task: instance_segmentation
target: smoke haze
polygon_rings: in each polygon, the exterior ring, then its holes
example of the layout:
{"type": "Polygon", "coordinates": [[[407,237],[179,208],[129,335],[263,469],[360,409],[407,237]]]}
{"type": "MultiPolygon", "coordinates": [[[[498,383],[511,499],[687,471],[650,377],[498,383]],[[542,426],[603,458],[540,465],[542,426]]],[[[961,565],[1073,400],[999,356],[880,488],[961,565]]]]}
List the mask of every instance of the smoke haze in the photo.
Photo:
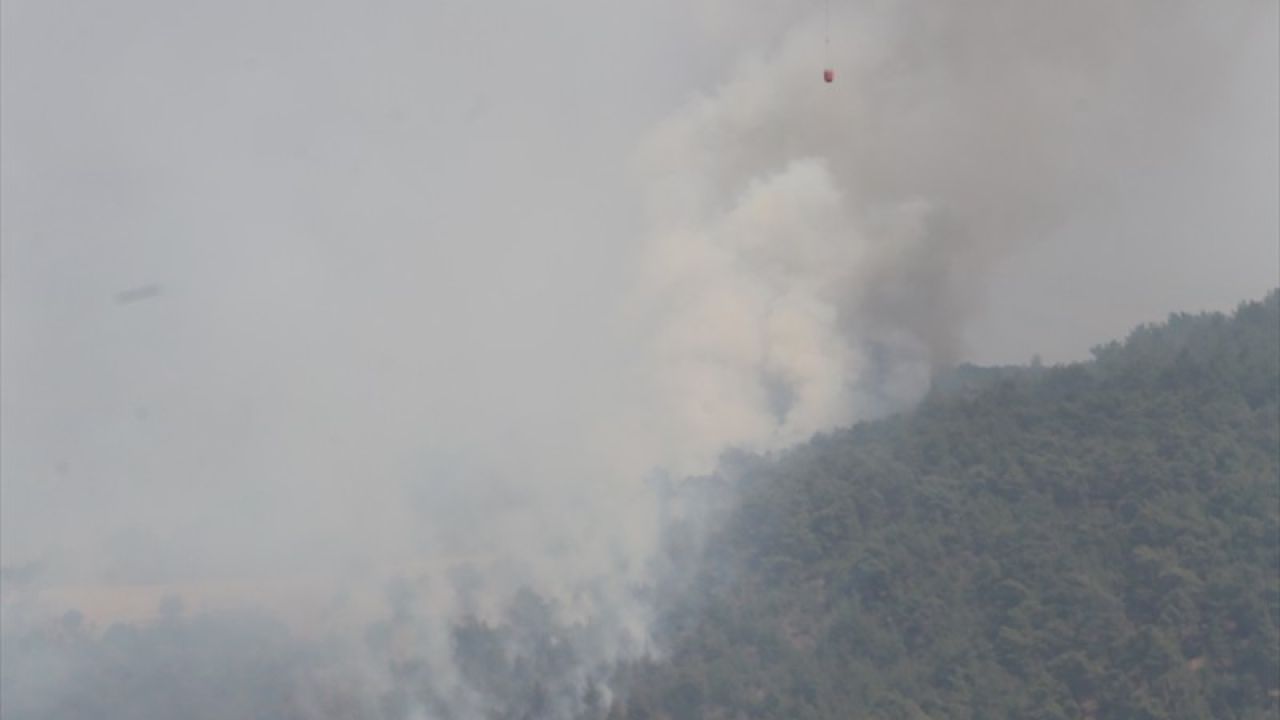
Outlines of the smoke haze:
{"type": "MultiPolygon", "coordinates": [[[[73,2],[7,1],[3,8],[3,150],[1,534],[6,634],[74,609],[98,624],[154,617],[159,595],[181,594],[189,613],[260,605],[305,631],[361,632],[373,621],[411,626],[440,686],[463,687],[445,627],[465,615],[500,617],[526,585],[557,599],[558,622],[588,621],[576,651],[588,667],[647,647],[645,588],[659,510],[653,479],[711,472],[723,450],[777,451],[825,429],[903,408],[922,393],[939,364],[1069,358],[1171,308],[1222,309],[1274,287],[1280,265],[1277,3],[1272,0],[1023,2],[906,0],[832,4],[833,85],[823,84],[822,8],[761,2],[428,4],[73,2]],[[396,577],[409,588],[389,610],[385,590],[396,577]]],[[[483,697],[406,699],[403,708],[485,708],[483,697]]],[[[589,673],[573,670],[564,683],[580,689],[589,673]]]]}

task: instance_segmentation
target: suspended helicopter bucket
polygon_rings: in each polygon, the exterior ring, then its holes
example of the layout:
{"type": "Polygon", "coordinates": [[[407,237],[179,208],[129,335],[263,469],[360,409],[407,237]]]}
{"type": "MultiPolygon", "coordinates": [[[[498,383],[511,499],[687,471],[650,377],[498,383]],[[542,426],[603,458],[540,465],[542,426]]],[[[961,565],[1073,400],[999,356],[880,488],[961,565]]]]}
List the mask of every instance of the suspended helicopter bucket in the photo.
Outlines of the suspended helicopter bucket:
{"type": "Polygon", "coordinates": [[[835,75],[834,70],[831,64],[831,45],[830,28],[831,24],[830,11],[830,0],[826,0],[824,3],[825,14],[823,32],[824,36],[824,44],[823,53],[825,69],[823,71],[823,79],[825,83],[833,83],[835,75]]]}

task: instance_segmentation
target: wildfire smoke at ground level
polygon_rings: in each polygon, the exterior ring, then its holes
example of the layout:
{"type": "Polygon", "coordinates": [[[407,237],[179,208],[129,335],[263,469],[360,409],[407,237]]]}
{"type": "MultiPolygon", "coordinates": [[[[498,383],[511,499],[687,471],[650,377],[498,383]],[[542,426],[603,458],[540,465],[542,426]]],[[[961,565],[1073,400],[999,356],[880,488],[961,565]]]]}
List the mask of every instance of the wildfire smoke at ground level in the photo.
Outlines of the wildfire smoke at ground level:
{"type": "MultiPolygon", "coordinates": [[[[485,707],[451,646],[451,631],[468,615],[496,622],[524,608],[502,641],[510,644],[541,610],[514,600],[529,586],[582,628],[577,666],[558,675],[576,694],[606,662],[650,651],[657,525],[671,511],[658,489],[712,471],[724,451],[777,452],[829,429],[908,407],[927,389],[933,370],[977,355],[1084,349],[1173,307],[1227,306],[1274,285],[1277,177],[1276,3],[1245,0],[1210,7],[1190,2],[878,2],[833,5],[831,60],[840,82],[819,82],[824,17],[812,9],[711,1],[606,11],[576,1],[527,10],[417,6],[393,2],[358,18],[334,4],[263,9],[236,2],[180,11],[139,2],[76,11],[17,0],[4,6],[3,163],[3,544],[7,636],[75,609],[99,629],[140,612],[126,597],[181,594],[187,615],[235,605],[234,587],[306,587],[308,592],[246,593],[245,602],[357,638],[345,661],[366,671],[372,697],[408,692],[388,717],[485,707]],[[431,669],[431,680],[404,670],[406,656],[431,669]],[[596,32],[561,36],[583,22],[596,32]]],[[[66,688],[44,682],[32,694],[54,698],[66,688]]]]}

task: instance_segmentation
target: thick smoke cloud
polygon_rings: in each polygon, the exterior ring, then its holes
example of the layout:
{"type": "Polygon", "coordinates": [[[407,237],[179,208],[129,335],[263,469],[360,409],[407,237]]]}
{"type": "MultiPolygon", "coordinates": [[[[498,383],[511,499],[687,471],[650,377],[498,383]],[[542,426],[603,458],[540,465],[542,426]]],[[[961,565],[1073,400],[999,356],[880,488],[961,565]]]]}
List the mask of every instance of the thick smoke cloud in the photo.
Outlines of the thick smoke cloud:
{"type": "MultiPolygon", "coordinates": [[[[641,156],[658,232],[646,254],[644,286],[657,317],[654,346],[656,383],[669,401],[656,413],[671,430],[662,447],[682,450],[691,470],[704,470],[726,444],[764,451],[801,441],[819,429],[902,406],[925,389],[931,369],[967,357],[966,329],[986,301],[985,290],[1002,264],[1047,242],[1065,227],[1086,231],[1142,212],[1197,218],[1207,210],[1163,207],[1169,178],[1203,172],[1198,150],[1224,121],[1221,108],[1232,109],[1230,80],[1256,59],[1241,48],[1275,45],[1276,3],[1244,2],[1211,8],[1190,3],[1132,2],[942,4],[923,2],[835,3],[836,42],[828,60],[822,48],[822,13],[804,13],[782,22],[790,29],[714,91],[700,97],[658,127],[641,156]],[[835,86],[816,82],[824,60],[839,69],[835,86]]],[[[1269,254],[1276,237],[1274,206],[1260,201],[1245,220],[1225,212],[1244,244],[1269,254]]],[[[1248,153],[1276,157],[1275,141],[1255,133],[1248,153]]],[[[1276,104],[1273,85],[1253,84],[1264,106],[1276,104]]],[[[1166,241],[1149,260],[1165,262],[1181,248],[1166,241]]],[[[1089,252],[1096,241],[1069,236],[1059,240],[1089,252]]],[[[1135,280],[1139,269],[1113,268],[1135,280]]],[[[1259,292],[1275,279],[1264,272],[1259,292]]]]}
{"type": "MultiPolygon", "coordinates": [[[[1277,2],[936,0],[833,3],[833,52],[824,58],[820,8],[763,2],[478,4],[381,2],[359,11],[339,3],[117,3],[107,6],[13,0],[3,6],[0,343],[6,695],[35,677],[93,675],[94,663],[37,647],[70,609],[87,617],[78,646],[99,657],[135,648],[140,667],[152,667],[158,599],[181,594],[196,627],[234,605],[260,605],[302,637],[337,637],[320,666],[291,666],[293,635],[262,652],[306,699],[312,674],[357,678],[351,696],[366,716],[432,717],[506,711],[536,675],[551,715],[580,711],[611,660],[646,651],[660,490],[687,474],[711,472],[724,450],[775,451],[823,429],[904,407],[926,388],[933,368],[1004,347],[1030,357],[1025,325],[1002,333],[991,318],[1056,302],[1078,318],[1030,330],[1083,349],[1106,322],[1152,319],[1129,311],[1232,303],[1275,282],[1277,2]],[[1042,296],[1039,283],[1074,262],[1112,279],[1042,296]],[[1218,264],[1207,265],[1190,230],[1220,228],[1218,264]],[[1194,266],[1216,268],[1204,291],[1180,296],[1179,280],[1194,266]],[[97,637],[114,621],[137,622],[146,644],[97,637]],[[1066,300],[1096,286],[1112,289],[1100,299],[1066,300]],[[838,81],[819,81],[828,60],[838,81]]],[[[42,683],[29,698],[57,704],[61,685],[42,683]]]]}

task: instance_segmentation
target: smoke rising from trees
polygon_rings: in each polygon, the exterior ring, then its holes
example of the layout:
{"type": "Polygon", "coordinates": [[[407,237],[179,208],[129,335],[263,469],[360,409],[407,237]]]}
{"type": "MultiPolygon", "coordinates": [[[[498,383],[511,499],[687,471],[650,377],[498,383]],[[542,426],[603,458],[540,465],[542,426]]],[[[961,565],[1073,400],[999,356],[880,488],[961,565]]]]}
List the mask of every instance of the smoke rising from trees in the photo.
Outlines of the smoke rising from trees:
{"type": "MultiPolygon", "coordinates": [[[[459,666],[453,629],[477,618],[509,644],[511,602],[530,586],[581,634],[563,687],[584,692],[598,663],[647,650],[650,573],[664,479],[711,471],[724,450],[776,451],[822,430],[904,407],[926,389],[932,370],[974,353],[969,328],[1001,305],[1036,299],[987,296],[1011,261],[1044,248],[1098,249],[1088,230],[1134,222],[1134,208],[1161,208],[1160,229],[1232,218],[1222,255],[1257,273],[1258,238],[1275,245],[1274,198],[1251,181],[1275,184],[1275,126],[1241,121],[1251,92],[1274,108],[1275,2],[903,2],[835,4],[832,86],[821,83],[821,12],[760,2],[606,6],[578,1],[505,7],[387,2],[362,12],[338,3],[199,3],[188,7],[138,0],[101,7],[14,0],[3,7],[3,232],[0,552],[5,566],[6,666],[38,662],[16,638],[76,609],[101,631],[115,619],[149,622],[159,592],[183,595],[191,617],[253,603],[311,634],[343,636],[340,665],[366,668],[375,687],[424,687],[422,676],[390,661],[401,647],[455,697],[408,695],[389,717],[483,699],[459,666]],[[391,616],[408,629],[380,646],[362,635],[391,616]],[[387,585],[407,587],[407,617],[386,599],[387,585]],[[1233,170],[1241,156],[1271,158],[1267,171],[1233,170]],[[119,302],[138,288],[164,288],[141,302],[119,302]],[[1199,187],[1199,202],[1167,205],[1199,187]]],[[[1123,247],[1151,264],[1124,270],[1134,283],[1163,284],[1160,266],[1197,253],[1175,232],[1153,255],[1146,240],[1123,247]]],[[[1219,301],[1239,301],[1235,269],[1215,280],[1219,301]]],[[[1112,307],[1146,295],[1111,295],[1112,307]]]]}

